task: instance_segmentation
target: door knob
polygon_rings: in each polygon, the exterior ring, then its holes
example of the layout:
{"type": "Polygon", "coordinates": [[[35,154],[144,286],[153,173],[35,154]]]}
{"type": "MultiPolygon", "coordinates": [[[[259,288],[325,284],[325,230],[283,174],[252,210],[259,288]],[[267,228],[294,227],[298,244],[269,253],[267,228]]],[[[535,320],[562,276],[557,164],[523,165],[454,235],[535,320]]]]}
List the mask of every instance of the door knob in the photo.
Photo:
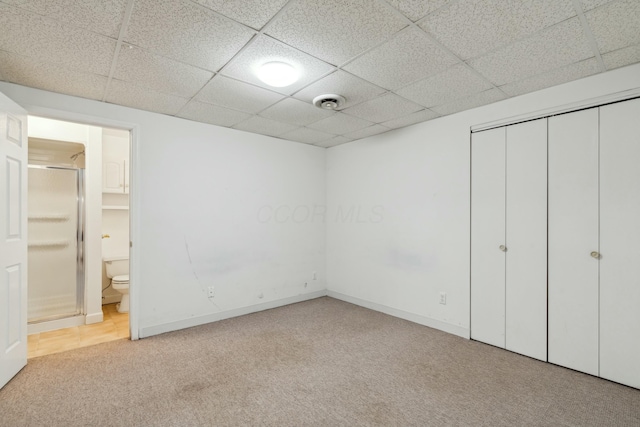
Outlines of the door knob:
{"type": "Polygon", "coordinates": [[[597,259],[601,257],[600,256],[599,252],[595,251],[593,251],[590,253],[591,257],[592,257],[597,259]]]}
{"type": "Polygon", "coordinates": [[[102,239],[109,238],[110,238],[110,235],[108,234],[103,234],[102,237],[102,239]]]}
{"type": "Polygon", "coordinates": [[[505,245],[500,245],[499,248],[502,252],[506,252],[507,249],[505,245]]]}

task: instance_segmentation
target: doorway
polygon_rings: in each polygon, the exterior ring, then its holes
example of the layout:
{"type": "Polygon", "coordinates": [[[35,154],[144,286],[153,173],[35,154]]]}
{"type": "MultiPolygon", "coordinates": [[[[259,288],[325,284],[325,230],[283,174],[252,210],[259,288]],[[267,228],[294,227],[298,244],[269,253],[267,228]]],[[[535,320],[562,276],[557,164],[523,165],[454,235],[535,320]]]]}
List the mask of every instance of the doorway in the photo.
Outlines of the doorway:
{"type": "Polygon", "coordinates": [[[29,181],[28,200],[29,212],[28,231],[29,235],[28,320],[28,358],[35,357],[130,337],[129,311],[117,309],[126,292],[128,301],[129,231],[129,175],[131,136],[128,130],[100,127],[30,116],[28,129],[29,141],[29,181]],[[51,186],[59,181],[62,173],[75,173],[78,191],[74,194],[51,191],[51,186]],[[104,258],[120,259],[122,273],[126,274],[126,287],[121,273],[117,287],[112,286],[112,278],[106,274],[104,258]],[[46,204],[52,210],[66,197],[68,203],[66,212],[34,213],[46,204]],[[72,283],[69,267],[75,255],[76,281],[72,283]],[[61,230],[66,225],[67,239],[55,239],[55,233],[61,230]],[[71,201],[78,205],[77,215],[71,215],[71,201]],[[38,204],[38,190],[45,195],[46,202],[38,204]],[[42,304],[44,293],[50,302],[58,300],[58,304],[42,304]],[[48,238],[34,240],[37,233],[48,238]],[[119,183],[119,191],[113,188],[115,182],[119,183]],[[78,236],[72,243],[71,235],[78,236]],[[50,286],[57,281],[60,286],[50,286]],[[59,258],[66,251],[66,258],[59,258]],[[47,220],[40,218],[49,215],[47,220]],[[46,246],[37,246],[38,242],[46,246]]]}

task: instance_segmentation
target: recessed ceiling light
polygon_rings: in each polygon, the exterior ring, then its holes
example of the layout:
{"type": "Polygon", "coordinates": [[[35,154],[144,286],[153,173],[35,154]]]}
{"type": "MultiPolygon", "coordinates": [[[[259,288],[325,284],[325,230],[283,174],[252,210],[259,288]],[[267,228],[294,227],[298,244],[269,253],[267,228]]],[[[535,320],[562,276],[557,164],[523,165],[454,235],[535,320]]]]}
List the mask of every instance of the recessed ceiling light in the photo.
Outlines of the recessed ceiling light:
{"type": "Polygon", "coordinates": [[[259,79],[268,85],[275,87],[284,87],[292,84],[299,79],[299,72],[291,65],[283,62],[269,62],[262,65],[259,69],[257,73],[259,79]]]}

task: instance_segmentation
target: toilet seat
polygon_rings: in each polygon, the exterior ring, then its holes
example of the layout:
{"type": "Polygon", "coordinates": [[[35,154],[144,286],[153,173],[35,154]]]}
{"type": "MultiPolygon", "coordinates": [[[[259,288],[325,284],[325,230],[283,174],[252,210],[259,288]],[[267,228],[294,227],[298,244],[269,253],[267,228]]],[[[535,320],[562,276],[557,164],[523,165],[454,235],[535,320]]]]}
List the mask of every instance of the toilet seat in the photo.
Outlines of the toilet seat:
{"type": "Polygon", "coordinates": [[[112,278],[112,282],[117,283],[128,283],[129,281],[129,276],[128,274],[126,275],[119,275],[112,278]]]}

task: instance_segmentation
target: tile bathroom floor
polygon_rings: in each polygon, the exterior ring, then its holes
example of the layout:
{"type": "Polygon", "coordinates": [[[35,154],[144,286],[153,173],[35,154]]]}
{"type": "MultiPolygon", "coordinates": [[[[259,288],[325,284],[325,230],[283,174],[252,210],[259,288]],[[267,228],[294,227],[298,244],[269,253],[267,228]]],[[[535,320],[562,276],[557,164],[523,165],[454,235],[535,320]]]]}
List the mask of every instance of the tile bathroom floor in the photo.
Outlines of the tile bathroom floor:
{"type": "Polygon", "coordinates": [[[103,322],[87,325],[78,326],[52,331],[34,334],[28,336],[28,358],[42,356],[116,340],[121,339],[129,338],[129,317],[128,313],[117,313],[116,304],[102,305],[104,318],[103,322]]]}

